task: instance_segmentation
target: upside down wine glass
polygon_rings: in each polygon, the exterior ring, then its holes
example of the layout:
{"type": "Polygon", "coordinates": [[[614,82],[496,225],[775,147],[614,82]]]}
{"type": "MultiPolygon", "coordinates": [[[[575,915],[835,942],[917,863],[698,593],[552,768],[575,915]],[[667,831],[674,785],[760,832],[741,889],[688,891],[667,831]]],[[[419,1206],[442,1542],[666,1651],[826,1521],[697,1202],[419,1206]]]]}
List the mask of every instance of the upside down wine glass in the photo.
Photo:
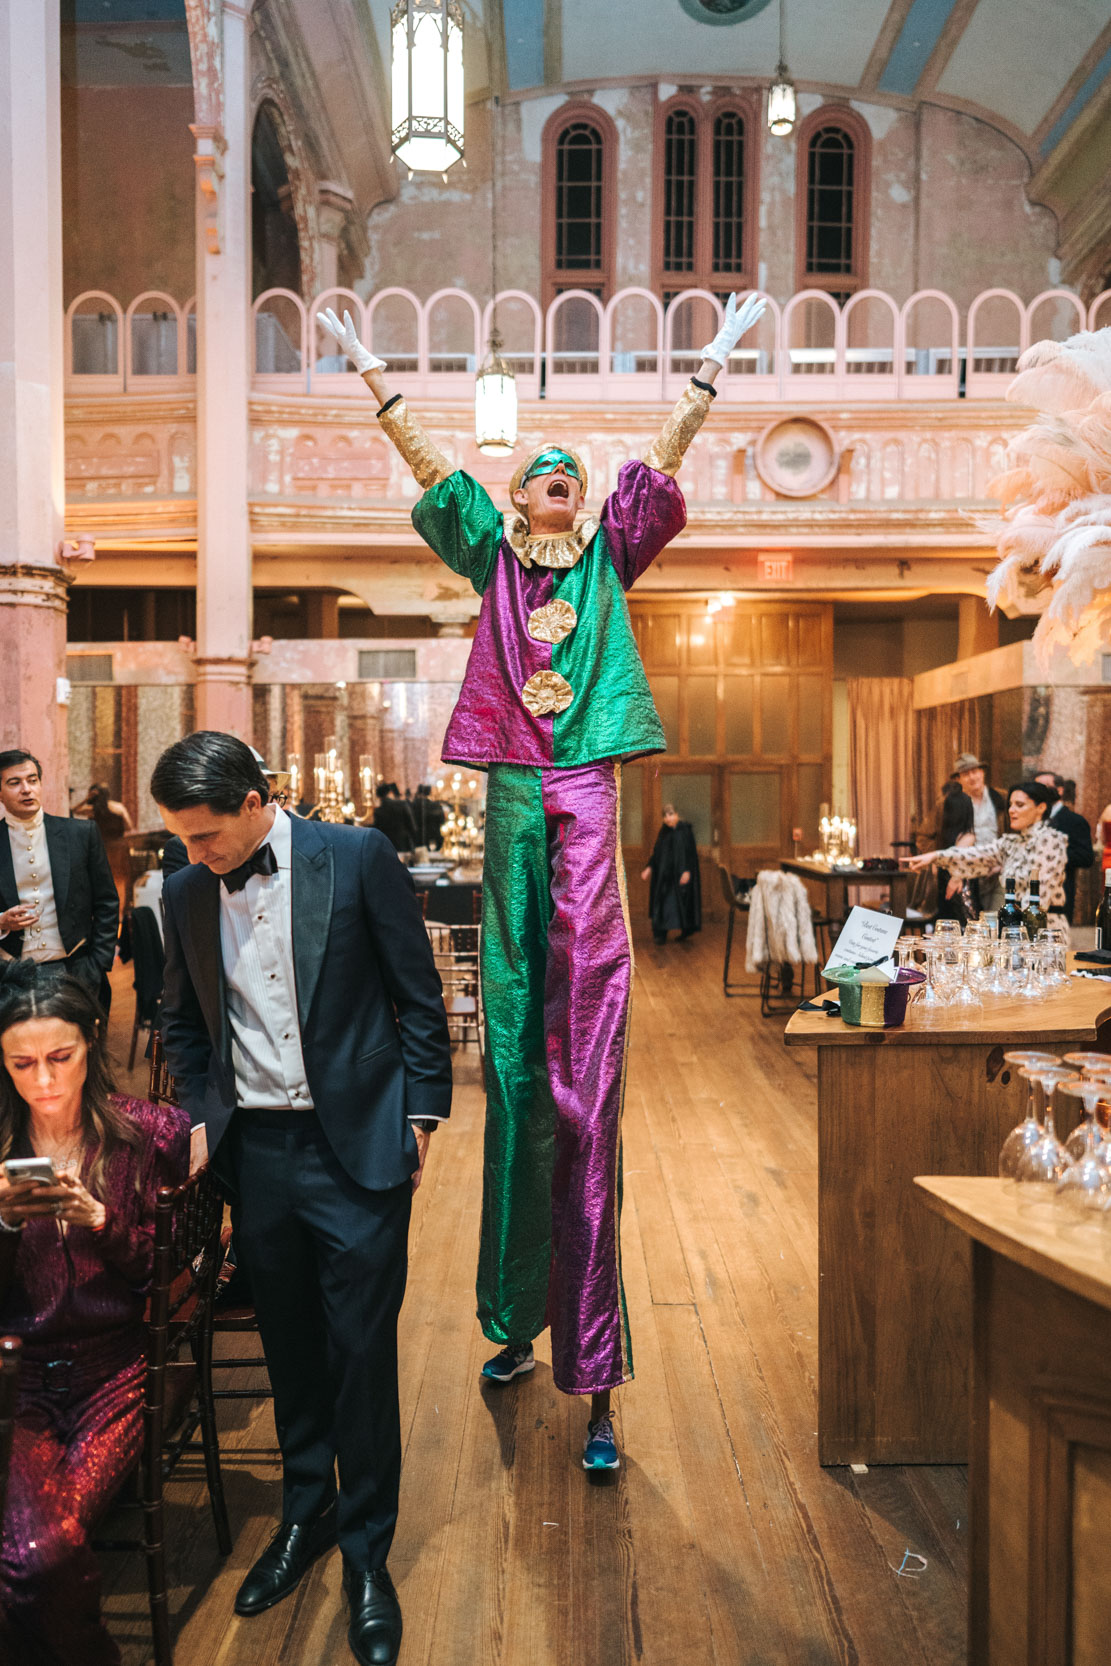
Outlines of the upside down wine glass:
{"type": "Polygon", "coordinates": [[[1014,1180],[1020,1207],[1027,1209],[1039,1209],[1054,1204],[1057,1185],[1069,1166],[1068,1154],[1056,1135],[1054,1123],[1053,1096],[1060,1083],[1075,1080],[1075,1073],[1066,1067],[1056,1064],[1052,1066],[1036,1066],[1031,1073],[1040,1083],[1044,1097],[1043,1130],[1041,1137],[1025,1151],[1016,1168],[1014,1180]]]}
{"type": "Polygon", "coordinates": [[[1012,1130],[1001,1149],[999,1161],[999,1175],[1009,1188],[1014,1184],[1019,1162],[1029,1148],[1036,1144],[1044,1132],[1040,1117],[1044,1095],[1038,1078],[1034,1073],[1040,1067],[1058,1066],[1060,1062],[1056,1055],[1028,1050],[1006,1052],[1004,1061],[1015,1069],[1020,1077],[1028,1083],[1025,1119],[1012,1130]]]}
{"type": "Polygon", "coordinates": [[[1111,1194],[1111,1170],[1107,1162],[1108,1148],[1100,1139],[1094,1116],[1095,1105],[1103,1088],[1100,1084],[1082,1080],[1061,1083],[1061,1092],[1082,1101],[1086,1118],[1070,1138],[1067,1150],[1071,1150],[1077,1134],[1081,1136],[1080,1153],[1072,1160],[1056,1185],[1056,1200],[1064,1227],[1098,1224],[1111,1194]]]}

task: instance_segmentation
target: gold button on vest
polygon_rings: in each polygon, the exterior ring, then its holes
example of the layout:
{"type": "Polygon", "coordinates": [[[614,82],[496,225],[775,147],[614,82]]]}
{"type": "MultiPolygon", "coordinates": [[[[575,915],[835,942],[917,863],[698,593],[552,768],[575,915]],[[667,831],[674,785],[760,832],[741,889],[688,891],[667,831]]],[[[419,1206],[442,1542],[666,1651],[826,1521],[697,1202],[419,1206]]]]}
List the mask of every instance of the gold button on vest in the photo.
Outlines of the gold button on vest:
{"type": "Polygon", "coordinates": [[[528,632],[533,639],[555,644],[564,640],[577,625],[577,615],[573,607],[567,602],[557,598],[545,605],[532,610],[527,622],[528,632]]]}
{"type": "Polygon", "coordinates": [[[557,672],[546,670],[536,673],[528,679],[521,692],[522,700],[532,715],[540,716],[562,712],[573,702],[574,694],[569,683],[557,672]]]}

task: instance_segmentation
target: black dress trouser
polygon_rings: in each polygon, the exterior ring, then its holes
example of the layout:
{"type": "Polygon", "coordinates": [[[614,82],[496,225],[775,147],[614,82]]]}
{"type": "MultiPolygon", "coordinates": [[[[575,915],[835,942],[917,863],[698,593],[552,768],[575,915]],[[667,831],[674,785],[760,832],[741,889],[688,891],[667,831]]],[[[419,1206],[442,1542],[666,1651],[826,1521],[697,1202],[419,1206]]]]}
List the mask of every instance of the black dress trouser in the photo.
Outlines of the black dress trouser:
{"type": "Polygon", "coordinates": [[[359,1571],[385,1566],[396,1523],[401,1461],[401,1440],[397,1376],[397,1323],[406,1284],[411,1181],[386,1191],[369,1191],[353,1181],[338,1161],[312,1111],[237,1110],[227,1136],[235,1178],[232,1217],[237,1253],[249,1278],[274,1397],[275,1420],[283,1462],[283,1522],[306,1523],[330,1505],[337,1492],[335,1474],[338,1460],[339,1540],[344,1556],[359,1571]]]}

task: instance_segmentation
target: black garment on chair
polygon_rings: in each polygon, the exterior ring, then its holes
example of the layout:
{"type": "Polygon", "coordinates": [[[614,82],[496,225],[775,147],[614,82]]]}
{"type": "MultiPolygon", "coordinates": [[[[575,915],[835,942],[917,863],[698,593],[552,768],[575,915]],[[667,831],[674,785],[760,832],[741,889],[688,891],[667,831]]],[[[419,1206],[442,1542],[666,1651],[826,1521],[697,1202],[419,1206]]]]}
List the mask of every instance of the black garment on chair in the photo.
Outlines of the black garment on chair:
{"type": "Polygon", "coordinates": [[[688,935],[701,929],[701,899],[698,851],[691,823],[680,820],[674,828],[665,824],[660,828],[649,863],[651,870],[649,909],[653,934],[659,938],[669,930],[677,930],[688,935]],[[690,877],[685,885],[680,885],[680,877],[686,871],[690,877]]]}

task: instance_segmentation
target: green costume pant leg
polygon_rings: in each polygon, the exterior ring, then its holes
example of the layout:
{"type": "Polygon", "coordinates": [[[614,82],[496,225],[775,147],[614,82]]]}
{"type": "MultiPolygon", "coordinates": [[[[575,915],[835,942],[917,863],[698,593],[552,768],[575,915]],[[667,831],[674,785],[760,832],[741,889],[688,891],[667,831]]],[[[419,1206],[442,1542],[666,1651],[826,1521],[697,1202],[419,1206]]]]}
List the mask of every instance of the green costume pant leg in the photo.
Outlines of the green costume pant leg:
{"type": "Polygon", "coordinates": [[[481,954],[486,1031],[487,1114],[485,1132],[483,1203],[477,1283],[478,1315],[485,1337],[500,1344],[531,1341],[545,1327],[551,1249],[555,1108],[549,1084],[545,1042],[544,1001],[548,929],[552,911],[542,775],[540,768],[494,764],[489,770],[485,836],[485,875],[481,954]]]}

